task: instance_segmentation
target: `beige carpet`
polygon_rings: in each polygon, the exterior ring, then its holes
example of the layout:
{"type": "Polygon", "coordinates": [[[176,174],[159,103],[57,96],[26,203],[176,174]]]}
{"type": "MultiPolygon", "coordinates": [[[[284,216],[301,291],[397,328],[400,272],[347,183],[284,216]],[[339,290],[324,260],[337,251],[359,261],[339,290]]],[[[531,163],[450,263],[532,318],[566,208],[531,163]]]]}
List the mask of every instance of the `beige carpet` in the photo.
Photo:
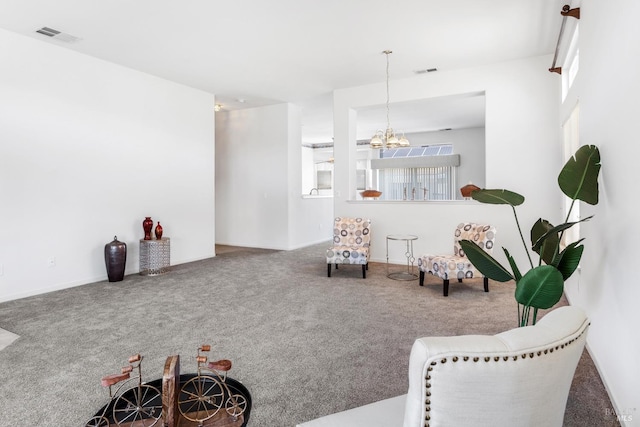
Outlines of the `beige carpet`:
{"type": "MultiPolygon", "coordinates": [[[[98,282],[0,304],[0,324],[21,337],[0,353],[0,427],[36,426],[40,427],[81,426],[108,401],[108,391],[99,384],[102,377],[119,371],[131,354],[140,353],[144,356],[143,378],[146,382],[161,378],[167,355],[181,355],[181,373],[194,373],[196,348],[203,343],[212,344],[211,358],[233,360],[230,377],[243,383],[250,391],[253,402],[248,427],[291,427],[314,418],[406,393],[410,349],[417,337],[499,333],[517,326],[517,309],[513,296],[515,285],[490,282],[490,293],[484,293],[481,278],[452,284],[448,298],[442,296],[442,281],[429,276],[422,288],[417,281],[404,282],[388,279],[384,263],[372,263],[364,280],[359,266],[342,266],[328,278],[325,254],[328,243],[291,251],[217,247],[218,257],[172,267],[170,274],[152,277],[132,274],[120,282],[98,282]]],[[[611,411],[612,405],[591,358],[585,350],[576,372],[565,410],[564,427],[619,427],[611,411]]]]}
{"type": "Polygon", "coordinates": [[[7,347],[20,337],[19,336],[13,333],[0,328],[0,351],[7,347]]]}

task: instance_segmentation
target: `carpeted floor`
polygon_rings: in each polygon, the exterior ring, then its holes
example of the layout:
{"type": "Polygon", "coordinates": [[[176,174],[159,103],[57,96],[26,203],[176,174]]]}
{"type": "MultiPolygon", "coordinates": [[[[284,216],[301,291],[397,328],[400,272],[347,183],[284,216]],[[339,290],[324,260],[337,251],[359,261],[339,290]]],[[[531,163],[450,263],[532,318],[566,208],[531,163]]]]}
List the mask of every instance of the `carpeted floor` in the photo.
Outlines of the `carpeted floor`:
{"type": "MultiPolygon", "coordinates": [[[[253,402],[249,427],[288,427],[313,418],[405,393],[409,352],[416,337],[435,335],[494,334],[517,326],[517,314],[512,284],[491,283],[491,292],[483,293],[481,280],[452,285],[448,298],[443,297],[441,281],[428,276],[424,288],[417,281],[401,282],[387,279],[384,265],[372,263],[366,279],[362,279],[360,266],[343,266],[327,279],[323,244],[293,251],[275,251],[221,247],[216,258],[175,266],[169,274],[157,277],[127,276],[123,282],[101,282],[0,304],[0,326],[20,335],[19,339],[0,352],[0,426],[80,426],[107,401],[108,392],[100,386],[100,377],[117,372],[131,354],[142,353],[145,381],[161,378],[166,356],[180,354],[183,373],[195,372],[195,351],[202,343],[212,344],[211,358],[230,358],[235,365],[228,375],[244,383],[252,394],[253,402]]],[[[572,386],[565,418],[565,426],[618,426],[608,410],[612,407],[591,360],[585,350],[572,386]]]]}

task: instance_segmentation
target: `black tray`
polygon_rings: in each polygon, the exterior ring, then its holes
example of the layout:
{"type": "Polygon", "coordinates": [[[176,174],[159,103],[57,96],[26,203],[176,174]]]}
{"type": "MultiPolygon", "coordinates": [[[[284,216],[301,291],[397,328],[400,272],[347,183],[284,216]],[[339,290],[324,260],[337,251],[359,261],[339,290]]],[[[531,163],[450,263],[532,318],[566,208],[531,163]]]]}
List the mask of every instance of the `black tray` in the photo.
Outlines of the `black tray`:
{"type": "MultiPolygon", "coordinates": [[[[251,396],[247,388],[240,382],[232,378],[228,377],[226,379],[226,383],[232,393],[242,394],[246,398],[247,406],[243,414],[244,420],[242,427],[246,427],[248,423],[250,415],[252,403],[251,396]]],[[[99,409],[94,416],[101,416],[103,413],[110,423],[114,423],[112,416],[114,400],[111,400],[110,402],[99,409]]],[[[182,374],[179,378],[180,387],[189,380],[197,376],[194,372],[190,374],[182,374]]],[[[151,381],[144,383],[154,387],[155,387],[162,392],[162,378],[151,381]]],[[[126,394],[129,391],[125,391],[126,394]]]]}

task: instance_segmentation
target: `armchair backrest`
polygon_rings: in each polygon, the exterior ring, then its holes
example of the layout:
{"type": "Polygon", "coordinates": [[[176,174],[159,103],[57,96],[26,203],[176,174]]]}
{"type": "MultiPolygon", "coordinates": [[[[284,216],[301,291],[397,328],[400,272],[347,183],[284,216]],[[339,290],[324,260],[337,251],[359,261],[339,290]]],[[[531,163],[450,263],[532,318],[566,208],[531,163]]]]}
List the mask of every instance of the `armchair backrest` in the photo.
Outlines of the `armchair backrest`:
{"type": "Polygon", "coordinates": [[[469,240],[475,242],[480,248],[484,249],[487,253],[491,254],[495,243],[496,229],[490,225],[477,224],[473,223],[460,223],[457,227],[454,234],[454,256],[464,257],[465,255],[459,242],[461,240],[469,240]]]}
{"type": "Polygon", "coordinates": [[[364,247],[370,247],[370,234],[371,220],[360,218],[355,218],[337,217],[334,222],[333,241],[335,246],[364,247]]]}
{"type": "Polygon", "coordinates": [[[518,328],[492,336],[477,335],[421,338],[414,342],[409,363],[409,388],[405,408],[404,427],[467,426],[562,426],[568,394],[575,370],[584,348],[589,322],[584,312],[576,307],[564,306],[547,313],[536,325],[518,328]]]}

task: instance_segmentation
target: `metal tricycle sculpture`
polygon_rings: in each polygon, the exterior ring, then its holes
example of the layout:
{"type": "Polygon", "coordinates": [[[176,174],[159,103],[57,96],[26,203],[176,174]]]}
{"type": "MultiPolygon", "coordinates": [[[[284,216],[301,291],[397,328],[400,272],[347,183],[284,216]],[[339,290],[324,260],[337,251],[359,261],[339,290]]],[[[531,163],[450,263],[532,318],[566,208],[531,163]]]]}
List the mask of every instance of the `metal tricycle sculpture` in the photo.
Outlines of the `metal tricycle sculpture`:
{"type": "Polygon", "coordinates": [[[248,403],[246,397],[238,393],[232,393],[226,382],[227,372],[232,368],[232,361],[224,359],[206,363],[209,358],[201,352],[210,352],[211,346],[204,343],[197,351],[197,375],[189,380],[181,386],[178,398],[178,408],[183,417],[191,421],[197,422],[199,426],[203,426],[203,422],[215,416],[223,406],[227,414],[236,419],[245,412],[248,403]]]}
{"type": "Polygon", "coordinates": [[[102,386],[109,388],[110,402],[104,408],[101,414],[94,416],[86,423],[85,427],[110,427],[110,417],[117,426],[126,425],[133,425],[143,427],[150,427],[155,425],[162,416],[162,396],[158,388],[142,382],[142,373],[141,366],[143,358],[139,353],[128,359],[129,365],[122,368],[121,373],[106,376],[101,379],[102,386]]]}
{"type": "Polygon", "coordinates": [[[129,365],[122,368],[120,373],[102,377],[101,385],[109,388],[109,402],[94,416],[86,423],[84,427],[110,427],[114,426],[133,427],[153,427],[163,417],[163,427],[175,427],[179,425],[204,427],[206,420],[218,426],[222,422],[227,426],[246,425],[250,404],[250,394],[241,384],[226,376],[233,363],[225,358],[210,363],[202,353],[211,351],[211,346],[206,344],[198,348],[196,357],[197,367],[197,374],[179,375],[179,356],[169,356],[166,363],[163,378],[149,383],[143,383],[141,365],[143,357],[137,354],[129,358],[129,365]],[[161,391],[155,384],[161,382],[161,391]],[[219,412],[223,406],[225,411],[219,412]]]}

